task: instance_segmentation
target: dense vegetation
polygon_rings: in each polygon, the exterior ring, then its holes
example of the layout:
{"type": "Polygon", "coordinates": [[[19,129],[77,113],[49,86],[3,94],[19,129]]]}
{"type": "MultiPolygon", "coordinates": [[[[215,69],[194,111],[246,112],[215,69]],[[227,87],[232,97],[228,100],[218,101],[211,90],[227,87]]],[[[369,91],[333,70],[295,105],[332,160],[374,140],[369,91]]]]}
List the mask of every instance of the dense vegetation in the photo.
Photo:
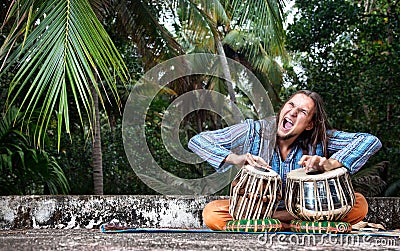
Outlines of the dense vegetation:
{"type": "MultiPolygon", "coordinates": [[[[191,0],[181,1],[88,1],[84,0],[66,1],[23,1],[19,10],[15,5],[8,20],[6,15],[12,0],[1,4],[1,46],[0,104],[4,111],[0,128],[0,195],[64,193],[75,194],[155,194],[134,173],[126,158],[122,141],[122,112],[130,91],[145,72],[158,63],[179,55],[197,52],[204,52],[227,56],[240,62],[256,74],[269,94],[274,107],[278,107],[285,98],[298,89],[311,89],[321,94],[325,101],[331,124],[340,130],[369,132],[379,137],[383,144],[382,150],[370,160],[365,168],[364,175],[371,174],[370,168],[383,161],[389,161],[379,181],[386,184],[375,195],[400,195],[400,175],[397,169],[400,165],[400,108],[400,3],[396,1],[328,1],[298,0],[291,11],[295,20],[284,30],[280,16],[282,3],[278,1],[268,1],[273,8],[253,5],[258,1],[191,0]],[[42,52],[35,57],[36,66],[21,64],[29,59],[24,47],[36,52],[40,35],[47,34],[47,27],[26,18],[30,15],[45,24],[61,28],[64,23],[56,18],[66,14],[61,7],[52,19],[44,19],[43,5],[48,8],[64,4],[73,11],[76,6],[87,6],[91,6],[93,14],[84,17],[99,20],[97,29],[81,27],[86,33],[97,32],[103,41],[112,41],[112,46],[105,42],[109,58],[99,65],[87,55],[87,61],[81,61],[83,76],[74,71],[70,60],[65,65],[71,64],[69,78],[59,78],[66,90],[59,95],[49,96],[43,95],[48,87],[59,82],[51,80],[53,72],[40,69],[53,69],[42,52]],[[78,81],[86,95],[79,96],[70,84],[78,81]],[[49,80],[46,85],[39,87],[41,91],[33,95],[29,88],[49,80]],[[103,177],[102,188],[95,190],[99,169],[103,177]],[[26,26],[13,26],[20,18],[26,26]],[[97,120],[95,105],[96,96],[99,97],[97,120]],[[98,158],[100,152],[102,166],[96,170],[98,158]],[[115,64],[115,72],[109,70],[107,63],[115,64]],[[250,10],[244,18],[243,7],[250,10]],[[93,142],[101,142],[101,148],[95,146],[93,142]],[[101,134],[94,133],[97,125],[101,134]],[[19,32],[9,36],[14,29],[19,32]],[[283,67],[276,62],[279,57],[283,67]],[[35,100],[33,107],[29,100],[35,100]],[[53,105],[54,111],[48,110],[53,105]]],[[[206,89],[218,91],[236,102],[244,109],[252,105],[239,89],[229,89],[225,82],[196,76],[186,80],[179,80],[169,85],[170,91],[162,93],[154,100],[147,114],[146,133],[147,143],[154,157],[165,170],[184,178],[198,178],[214,172],[206,163],[195,165],[184,164],[170,157],[162,142],[160,125],[164,111],[176,97],[191,90],[206,89]]],[[[217,129],[225,123],[217,114],[201,110],[188,115],[180,126],[180,140],[184,147],[191,136],[205,129],[217,129]]],[[[97,44],[87,41],[89,47],[95,48],[97,44]]],[[[72,20],[74,25],[82,25],[79,20],[72,20]]],[[[97,50],[92,50],[92,56],[97,56],[97,50]]],[[[77,30],[67,29],[71,34],[77,30]]]]}

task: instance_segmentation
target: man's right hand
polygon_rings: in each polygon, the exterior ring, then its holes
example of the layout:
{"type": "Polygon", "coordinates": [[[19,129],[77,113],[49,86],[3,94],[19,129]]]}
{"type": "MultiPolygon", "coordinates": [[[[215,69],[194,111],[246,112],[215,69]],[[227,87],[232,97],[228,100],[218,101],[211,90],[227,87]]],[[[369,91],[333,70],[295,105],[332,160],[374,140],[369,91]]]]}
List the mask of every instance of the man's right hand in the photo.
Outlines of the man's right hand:
{"type": "Polygon", "coordinates": [[[249,153],[247,153],[242,155],[232,154],[234,153],[230,154],[226,157],[225,162],[233,164],[240,166],[243,166],[247,164],[255,167],[264,168],[271,168],[265,160],[258,156],[255,156],[249,153]]]}

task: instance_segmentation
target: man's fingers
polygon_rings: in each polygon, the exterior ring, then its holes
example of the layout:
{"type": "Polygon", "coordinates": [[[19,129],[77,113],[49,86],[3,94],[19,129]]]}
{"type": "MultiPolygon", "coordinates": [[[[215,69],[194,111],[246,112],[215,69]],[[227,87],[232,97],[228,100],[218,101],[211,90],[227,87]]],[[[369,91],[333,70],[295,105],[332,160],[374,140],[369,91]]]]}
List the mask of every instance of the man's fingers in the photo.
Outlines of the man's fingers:
{"type": "Polygon", "coordinates": [[[306,171],[306,172],[315,171],[324,171],[333,169],[332,166],[330,159],[325,158],[327,157],[323,157],[316,155],[311,156],[309,155],[303,155],[298,163],[300,165],[304,167],[306,171]]]}
{"type": "Polygon", "coordinates": [[[308,161],[312,156],[308,155],[303,155],[299,161],[298,164],[305,167],[306,166],[308,161]]]}
{"type": "Polygon", "coordinates": [[[298,163],[301,165],[304,165],[304,163],[307,157],[307,155],[303,155],[299,161],[298,163]]]}
{"type": "Polygon", "coordinates": [[[321,157],[323,158],[320,158],[319,162],[319,166],[321,166],[321,167],[325,165],[327,163],[327,159],[325,157],[321,157]]]}
{"type": "Polygon", "coordinates": [[[261,157],[252,155],[248,153],[246,155],[246,160],[248,164],[255,167],[266,168],[268,167],[268,163],[265,162],[261,157]]]}

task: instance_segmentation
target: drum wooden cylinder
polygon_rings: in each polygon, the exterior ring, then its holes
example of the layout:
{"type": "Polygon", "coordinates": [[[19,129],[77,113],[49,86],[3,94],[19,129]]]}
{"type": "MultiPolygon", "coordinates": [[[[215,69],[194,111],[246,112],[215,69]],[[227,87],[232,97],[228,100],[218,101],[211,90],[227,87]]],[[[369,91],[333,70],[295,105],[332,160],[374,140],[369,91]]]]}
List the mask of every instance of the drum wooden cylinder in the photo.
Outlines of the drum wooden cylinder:
{"type": "Polygon", "coordinates": [[[353,208],[355,201],[355,197],[349,174],[346,168],[342,167],[330,171],[317,174],[307,174],[304,168],[294,170],[288,173],[287,177],[285,197],[285,202],[286,208],[291,215],[298,219],[309,221],[339,221],[353,208]]]}
{"type": "Polygon", "coordinates": [[[270,218],[275,211],[279,202],[282,197],[282,184],[280,176],[274,171],[270,169],[256,168],[247,164],[246,166],[242,167],[238,174],[231,185],[229,214],[236,220],[247,219],[247,220],[258,219],[263,219],[270,218]]]}

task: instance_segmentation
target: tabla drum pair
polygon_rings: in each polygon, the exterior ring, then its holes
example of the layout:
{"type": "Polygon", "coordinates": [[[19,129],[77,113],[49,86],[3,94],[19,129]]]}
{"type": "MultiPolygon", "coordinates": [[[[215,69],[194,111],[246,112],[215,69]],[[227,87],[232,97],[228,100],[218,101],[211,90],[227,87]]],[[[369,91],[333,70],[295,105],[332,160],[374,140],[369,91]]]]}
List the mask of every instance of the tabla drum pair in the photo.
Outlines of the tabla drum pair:
{"type": "MultiPolygon", "coordinates": [[[[300,221],[305,221],[307,230],[310,222],[327,221],[339,221],[351,210],[355,202],[354,192],[348,172],[346,168],[342,167],[331,171],[317,174],[307,174],[304,168],[297,169],[290,172],[287,177],[285,199],[286,210],[297,219],[296,226],[302,226],[300,221]]],[[[231,185],[231,195],[229,211],[234,220],[228,223],[227,227],[234,229],[243,229],[243,220],[248,220],[248,222],[261,219],[270,219],[275,211],[282,196],[282,184],[280,176],[271,169],[265,169],[257,168],[247,165],[242,168],[234,180],[231,185]]],[[[273,218],[270,222],[277,222],[273,218]]],[[[351,227],[346,229],[346,233],[351,227]]],[[[276,230],[280,228],[271,228],[276,230]]],[[[342,232],[339,230],[335,232],[342,232]]]]}

